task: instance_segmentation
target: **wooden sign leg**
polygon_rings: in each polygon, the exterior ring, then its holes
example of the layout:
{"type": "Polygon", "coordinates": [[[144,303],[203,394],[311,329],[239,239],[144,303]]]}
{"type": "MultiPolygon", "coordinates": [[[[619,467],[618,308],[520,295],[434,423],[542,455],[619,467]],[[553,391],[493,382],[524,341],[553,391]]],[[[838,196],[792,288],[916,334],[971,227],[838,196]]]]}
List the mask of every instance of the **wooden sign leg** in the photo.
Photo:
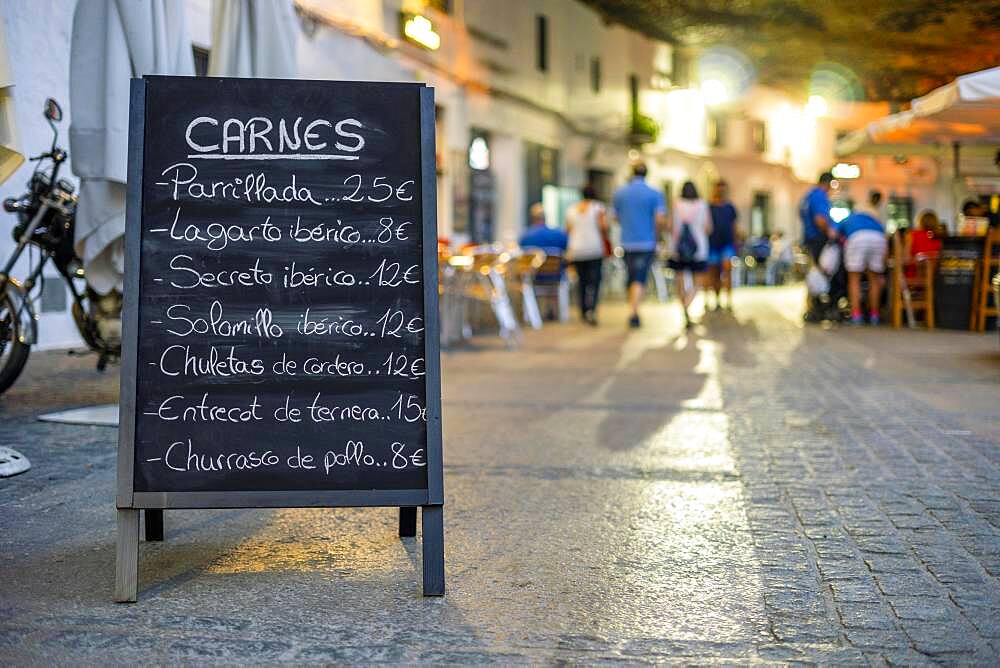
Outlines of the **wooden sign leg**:
{"type": "Polygon", "coordinates": [[[417,528],[417,507],[409,507],[405,506],[399,508],[399,537],[412,537],[416,536],[417,528]]]}
{"type": "Polygon", "coordinates": [[[441,505],[435,506],[422,506],[423,594],[425,596],[443,596],[445,592],[443,510],[441,505]]]}
{"type": "Polygon", "coordinates": [[[145,539],[147,542],[164,540],[164,511],[161,509],[147,509],[143,511],[145,523],[145,539]]]}
{"type": "Polygon", "coordinates": [[[135,602],[137,598],[138,575],[137,570],[139,531],[139,511],[134,509],[118,509],[117,514],[116,573],[114,598],[115,602],[135,602]]]}

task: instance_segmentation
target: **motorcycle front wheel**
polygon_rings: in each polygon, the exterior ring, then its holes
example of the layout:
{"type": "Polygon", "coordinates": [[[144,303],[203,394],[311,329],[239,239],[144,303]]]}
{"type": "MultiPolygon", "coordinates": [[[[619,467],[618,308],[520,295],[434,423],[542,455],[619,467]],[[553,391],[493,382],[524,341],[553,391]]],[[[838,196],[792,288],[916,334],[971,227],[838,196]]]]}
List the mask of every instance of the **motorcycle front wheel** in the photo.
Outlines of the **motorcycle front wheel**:
{"type": "Polygon", "coordinates": [[[30,344],[24,343],[21,339],[21,320],[17,316],[17,306],[7,293],[0,297],[0,393],[4,392],[12,386],[21,373],[28,359],[30,351],[30,344]]]}

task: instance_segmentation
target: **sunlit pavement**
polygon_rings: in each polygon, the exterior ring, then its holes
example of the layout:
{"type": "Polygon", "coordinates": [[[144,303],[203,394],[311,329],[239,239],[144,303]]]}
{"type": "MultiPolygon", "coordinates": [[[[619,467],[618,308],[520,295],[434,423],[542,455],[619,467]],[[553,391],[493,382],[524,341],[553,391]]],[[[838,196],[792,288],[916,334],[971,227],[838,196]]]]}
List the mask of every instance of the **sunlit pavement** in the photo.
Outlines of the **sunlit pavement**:
{"type": "Polygon", "coordinates": [[[95,376],[87,361],[50,353],[32,358],[22,383],[0,401],[0,444],[16,447],[32,459],[33,471],[0,483],[0,653],[5,663],[177,662],[480,662],[785,661],[996,664],[1000,658],[1000,353],[996,337],[962,333],[802,327],[797,314],[803,298],[796,288],[740,291],[734,313],[709,313],[686,335],[675,307],[649,303],[641,331],[626,330],[621,306],[604,307],[597,330],[574,323],[528,333],[516,352],[486,338],[444,356],[447,597],[420,598],[419,541],[399,542],[392,510],[168,511],[165,543],[140,545],[140,602],[126,607],[112,602],[114,430],[39,424],[32,416],[56,408],[114,400],[117,379],[95,376]]]}

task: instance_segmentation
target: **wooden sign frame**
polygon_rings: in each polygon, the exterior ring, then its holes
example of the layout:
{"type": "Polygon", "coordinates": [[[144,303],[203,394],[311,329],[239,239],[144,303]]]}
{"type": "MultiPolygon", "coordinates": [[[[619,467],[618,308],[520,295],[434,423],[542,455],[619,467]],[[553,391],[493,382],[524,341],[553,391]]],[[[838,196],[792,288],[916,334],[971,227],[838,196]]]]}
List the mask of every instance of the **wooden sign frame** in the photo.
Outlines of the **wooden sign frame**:
{"type": "Polygon", "coordinates": [[[143,217],[143,181],[147,80],[131,79],[130,96],[127,202],[126,213],[124,301],[122,313],[122,350],[120,384],[120,414],[117,462],[117,532],[114,601],[136,602],[138,587],[139,510],[144,512],[146,541],[163,540],[163,510],[170,509],[322,507],[399,507],[399,536],[416,536],[417,507],[421,507],[424,596],[444,595],[443,483],[438,298],[435,109],[433,88],[424,86],[420,89],[420,176],[422,188],[422,236],[426,418],[427,489],[389,490],[315,490],[186,492],[135,492],[134,487],[135,439],[142,229],[143,217]]]}

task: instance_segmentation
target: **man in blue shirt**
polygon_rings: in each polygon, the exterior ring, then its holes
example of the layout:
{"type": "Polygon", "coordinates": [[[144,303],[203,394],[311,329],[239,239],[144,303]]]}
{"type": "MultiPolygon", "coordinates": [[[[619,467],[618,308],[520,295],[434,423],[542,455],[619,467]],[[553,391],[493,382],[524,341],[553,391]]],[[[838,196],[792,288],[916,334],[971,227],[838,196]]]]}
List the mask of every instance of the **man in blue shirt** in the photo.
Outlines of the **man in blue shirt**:
{"type": "Polygon", "coordinates": [[[728,185],[724,180],[720,180],[715,185],[710,203],[710,210],[712,221],[712,230],[709,236],[709,248],[708,259],[710,287],[715,294],[716,308],[722,308],[720,296],[723,286],[727,292],[728,306],[732,310],[731,258],[735,255],[738,213],[728,197],[728,185]]]}
{"type": "Polygon", "coordinates": [[[880,302],[887,244],[884,228],[877,217],[877,211],[883,197],[879,191],[871,191],[869,195],[868,206],[853,212],[839,224],[839,234],[846,239],[844,246],[844,266],[848,273],[848,293],[851,306],[851,322],[855,325],[863,324],[861,301],[861,273],[866,271],[869,284],[869,323],[876,326],[879,322],[880,302]]]}
{"type": "Polygon", "coordinates": [[[624,250],[627,269],[628,296],[631,313],[629,325],[634,328],[641,326],[638,311],[657,243],[659,229],[666,225],[666,205],[664,195],[644,182],[647,171],[645,164],[639,163],[633,166],[633,179],[615,193],[613,203],[621,234],[620,242],[624,250]]]}
{"type": "Polygon", "coordinates": [[[818,184],[807,193],[800,203],[799,213],[803,226],[803,244],[808,251],[814,262],[818,262],[819,256],[827,240],[835,230],[830,214],[830,206],[829,195],[833,178],[832,173],[825,172],[819,178],[818,184]]]}
{"type": "MultiPolygon", "coordinates": [[[[530,207],[529,214],[531,218],[531,224],[520,237],[519,244],[522,248],[539,248],[549,256],[558,255],[563,257],[568,246],[568,236],[562,229],[547,227],[545,220],[544,206],[540,203],[535,203],[530,207]]],[[[555,283],[561,281],[564,275],[565,265],[564,261],[559,264],[558,271],[553,272],[539,273],[535,275],[535,283],[555,283]]]]}
{"type": "Polygon", "coordinates": [[[519,244],[522,248],[538,248],[549,254],[564,254],[568,245],[568,238],[566,233],[560,229],[548,227],[546,223],[544,209],[542,203],[536,203],[530,207],[531,224],[520,237],[519,244]]]}

